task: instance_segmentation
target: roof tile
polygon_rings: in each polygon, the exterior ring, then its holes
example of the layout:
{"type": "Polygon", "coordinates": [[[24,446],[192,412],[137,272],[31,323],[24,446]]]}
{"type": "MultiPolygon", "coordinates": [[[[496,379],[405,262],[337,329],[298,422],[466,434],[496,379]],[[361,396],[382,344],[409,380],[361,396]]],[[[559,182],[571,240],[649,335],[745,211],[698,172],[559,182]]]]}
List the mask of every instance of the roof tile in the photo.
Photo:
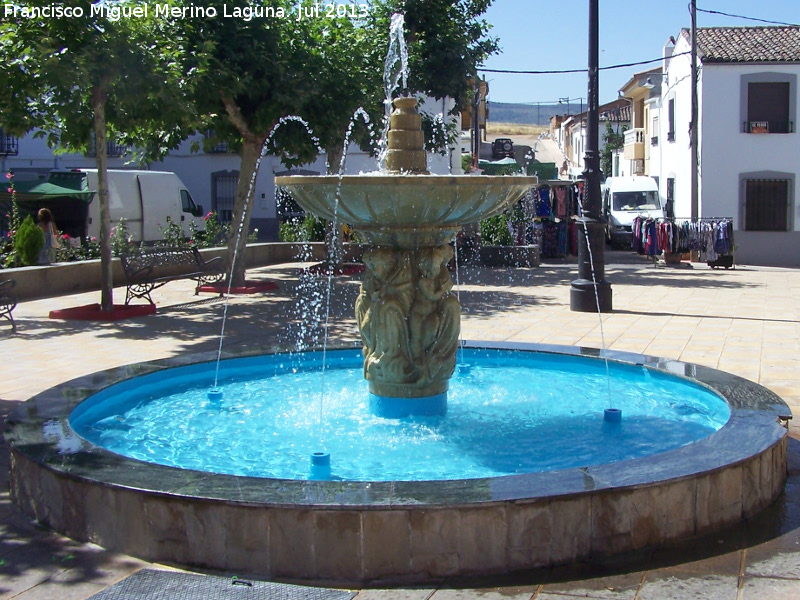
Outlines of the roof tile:
{"type": "MultiPolygon", "coordinates": [[[[697,29],[697,42],[700,58],[705,62],[800,62],[800,26],[779,26],[775,27],[713,27],[697,29]]],[[[688,30],[682,31],[688,38],[688,30]]]]}

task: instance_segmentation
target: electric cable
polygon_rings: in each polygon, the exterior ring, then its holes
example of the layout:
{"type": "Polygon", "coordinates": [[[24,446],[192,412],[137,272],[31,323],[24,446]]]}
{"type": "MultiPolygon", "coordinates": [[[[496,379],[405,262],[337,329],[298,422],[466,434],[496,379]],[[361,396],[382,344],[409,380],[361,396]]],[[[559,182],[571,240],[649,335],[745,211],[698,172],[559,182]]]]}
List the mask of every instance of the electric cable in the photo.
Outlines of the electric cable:
{"type": "MultiPolygon", "coordinates": [[[[529,74],[533,75],[546,74],[561,74],[584,73],[588,72],[587,68],[580,69],[558,70],[540,70],[536,71],[528,70],[512,70],[492,69],[477,67],[478,71],[493,73],[520,74],[529,74]]],[[[679,56],[691,54],[688,50],[687,52],[677,53],[667,57],[660,57],[656,59],[619,64],[602,67],[599,67],[599,70],[607,70],[648,64],[662,61],[666,58],[673,58],[679,56]]]]}
{"type": "Polygon", "coordinates": [[[719,15],[727,17],[736,18],[770,24],[794,27],[800,26],[800,24],[767,20],[758,18],[734,14],[727,13],[719,11],[696,8],[696,11],[711,14],[719,15]]]}

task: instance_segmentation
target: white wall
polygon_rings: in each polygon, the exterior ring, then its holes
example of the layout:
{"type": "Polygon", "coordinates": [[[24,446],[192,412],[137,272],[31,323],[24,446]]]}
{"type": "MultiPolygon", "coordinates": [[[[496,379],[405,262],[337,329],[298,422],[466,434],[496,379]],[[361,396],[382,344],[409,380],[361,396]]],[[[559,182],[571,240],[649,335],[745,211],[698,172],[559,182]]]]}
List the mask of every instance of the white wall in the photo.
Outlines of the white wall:
{"type": "MultiPolygon", "coordinates": [[[[699,213],[701,217],[732,217],[734,222],[737,263],[783,266],[800,266],[800,179],[800,135],[795,121],[795,134],[751,134],[742,132],[742,75],[770,72],[796,74],[800,81],[800,63],[778,65],[741,63],[735,64],[701,63],[701,73],[698,84],[700,145],[699,186],[699,213]],[[742,199],[740,174],[766,171],[795,174],[795,181],[792,211],[793,232],[741,232],[742,199]]],[[[667,177],[675,177],[675,217],[691,216],[691,157],[688,134],[691,108],[691,58],[687,55],[667,60],[665,70],[669,78],[662,89],[659,132],[660,167],[657,174],[654,157],[651,153],[651,173],[659,176],[661,195],[666,197],[667,177]],[[675,142],[666,141],[668,126],[668,100],[675,97],[675,142]]],[[[691,50],[688,43],[681,35],[674,50],[675,55],[691,50]]]]}
{"type": "MultiPolygon", "coordinates": [[[[207,211],[212,207],[212,173],[223,171],[239,171],[240,156],[232,154],[210,154],[190,152],[192,143],[197,142],[202,148],[202,136],[198,134],[188,139],[161,161],[150,165],[150,170],[163,170],[175,172],[187,186],[195,201],[207,211]]],[[[4,172],[13,168],[19,179],[44,177],[51,169],[96,168],[95,159],[76,154],[55,155],[43,139],[29,135],[19,139],[19,156],[3,157],[0,166],[4,172]]],[[[256,181],[252,220],[257,228],[261,224],[269,224],[268,231],[277,232],[274,174],[288,169],[274,156],[264,156],[256,181]]],[[[459,141],[457,140],[445,155],[428,154],[428,168],[431,173],[437,174],[462,173],[459,141]]],[[[345,172],[349,175],[377,170],[377,159],[351,143],[347,153],[345,172]]],[[[434,115],[441,113],[451,120],[460,119],[458,115],[448,115],[455,103],[450,99],[439,100],[423,99],[419,109],[434,115]]],[[[322,174],[326,172],[325,155],[321,155],[316,161],[298,168],[322,174]]],[[[111,169],[135,168],[139,165],[125,164],[129,158],[109,158],[108,165],[111,169]]],[[[380,135],[380,124],[376,124],[376,134],[380,135]]]]}
{"type": "MultiPolygon", "coordinates": [[[[691,59],[689,55],[675,57],[667,61],[664,71],[667,75],[662,87],[662,94],[658,136],[661,159],[659,176],[660,195],[665,199],[667,195],[667,178],[675,178],[674,203],[674,215],[679,218],[691,218],[691,151],[689,145],[689,126],[691,115],[691,59]],[[674,141],[668,141],[669,123],[669,99],[675,99],[674,141]]],[[[675,55],[691,50],[681,35],[674,50],[675,55]]],[[[655,170],[651,155],[651,174],[656,175],[655,170]]],[[[701,97],[702,79],[698,89],[698,96],[701,97]]],[[[702,118],[699,122],[702,127],[702,118]]]]}

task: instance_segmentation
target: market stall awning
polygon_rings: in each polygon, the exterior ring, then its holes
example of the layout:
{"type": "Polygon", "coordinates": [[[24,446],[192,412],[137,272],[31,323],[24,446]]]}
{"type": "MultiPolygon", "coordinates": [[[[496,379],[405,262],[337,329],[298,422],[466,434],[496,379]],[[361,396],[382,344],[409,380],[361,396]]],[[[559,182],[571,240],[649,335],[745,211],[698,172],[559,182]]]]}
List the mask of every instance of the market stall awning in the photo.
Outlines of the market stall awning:
{"type": "Polygon", "coordinates": [[[498,175],[523,174],[523,167],[513,158],[507,157],[502,159],[494,161],[479,160],[478,167],[482,170],[485,175],[498,175]]]}
{"type": "MultiPolygon", "coordinates": [[[[61,199],[79,200],[88,204],[92,201],[94,193],[84,186],[80,189],[70,187],[66,187],[51,182],[27,181],[18,181],[13,184],[18,202],[35,202],[45,200],[51,201],[61,199]]],[[[12,201],[11,185],[4,185],[0,184],[0,201],[12,201]]]]}

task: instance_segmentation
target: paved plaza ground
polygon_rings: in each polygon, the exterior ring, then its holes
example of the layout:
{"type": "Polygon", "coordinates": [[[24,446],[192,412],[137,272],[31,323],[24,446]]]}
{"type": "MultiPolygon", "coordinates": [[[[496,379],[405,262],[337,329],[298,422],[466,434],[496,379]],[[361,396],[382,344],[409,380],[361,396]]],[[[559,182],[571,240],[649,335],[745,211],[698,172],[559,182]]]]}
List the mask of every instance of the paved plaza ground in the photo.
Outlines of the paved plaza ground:
{"type": "MultiPolygon", "coordinates": [[[[569,311],[569,283],[578,276],[574,260],[548,262],[535,269],[496,269],[465,267],[458,274],[463,336],[471,340],[495,340],[603,347],[678,359],[728,371],[759,383],[779,394],[800,416],[800,270],[738,265],[732,270],[714,270],[699,262],[688,268],[658,267],[628,252],[608,253],[605,277],[612,283],[614,312],[601,316],[569,311]]],[[[358,600],[409,599],[417,600],[618,598],[646,600],[668,598],[789,600],[800,598],[800,422],[790,424],[789,475],[785,493],[774,506],[739,527],[680,548],[643,553],[612,562],[530,572],[489,580],[444,580],[411,589],[376,589],[352,590],[358,600]]],[[[98,292],[19,303],[14,313],[19,332],[13,336],[6,322],[0,323],[0,417],[4,418],[15,405],[60,382],[107,368],[188,353],[216,353],[226,303],[214,295],[194,296],[192,282],[178,280],[153,293],[158,314],[116,323],[48,320],[48,311],[99,302],[98,292]]],[[[19,512],[9,497],[7,446],[0,444],[0,599],[31,600],[87,599],[142,569],[169,569],[70,540],[37,526],[19,512]]],[[[318,323],[304,326],[298,316],[303,306],[323,315],[324,281],[300,284],[298,263],[248,270],[248,278],[280,280],[278,291],[231,298],[227,308],[224,348],[312,346],[320,341],[323,329],[318,323]]],[[[360,283],[357,277],[335,279],[331,294],[329,339],[337,345],[358,343],[352,308],[360,283]]],[[[116,289],[117,302],[124,301],[124,288],[116,289]]]]}

